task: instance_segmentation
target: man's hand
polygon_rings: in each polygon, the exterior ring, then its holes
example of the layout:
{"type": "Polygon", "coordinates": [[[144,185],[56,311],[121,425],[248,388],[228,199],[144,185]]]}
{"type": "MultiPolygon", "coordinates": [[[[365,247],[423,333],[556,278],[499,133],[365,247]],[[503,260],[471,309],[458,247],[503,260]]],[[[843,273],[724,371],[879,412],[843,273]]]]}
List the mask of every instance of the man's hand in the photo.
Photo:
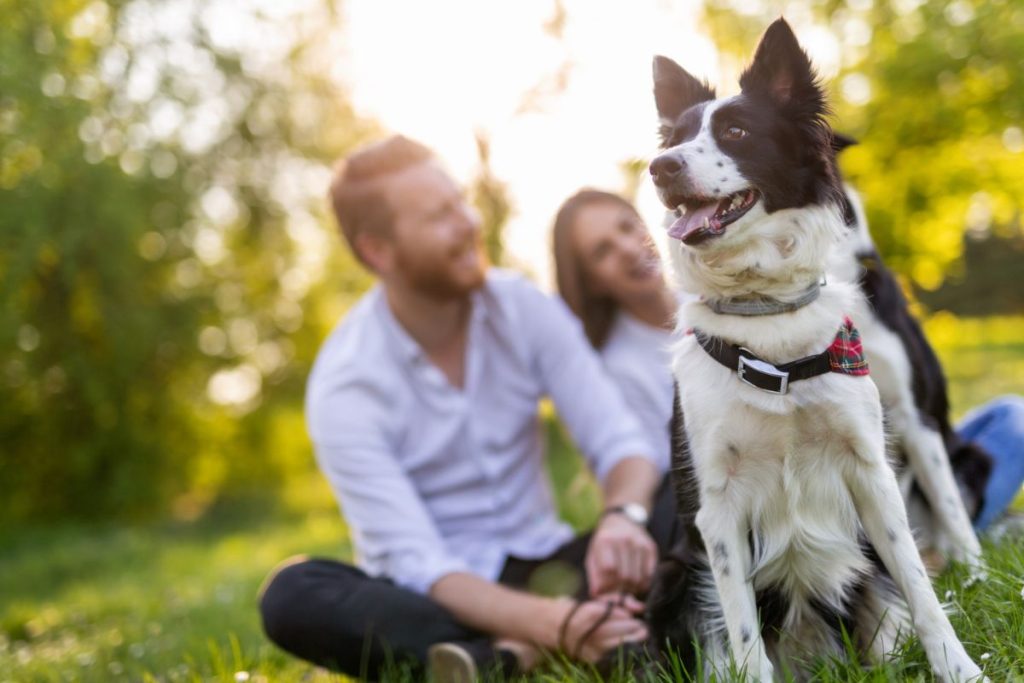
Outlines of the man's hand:
{"type": "Polygon", "coordinates": [[[653,540],[644,528],[620,514],[612,513],[604,516],[593,534],[586,556],[585,565],[590,593],[594,596],[618,591],[633,594],[645,592],[649,588],[657,560],[657,548],[653,540]]]}
{"type": "Polygon", "coordinates": [[[590,663],[595,663],[609,651],[625,643],[642,641],[647,638],[648,632],[645,623],[636,617],[645,609],[643,603],[629,595],[604,595],[585,602],[565,612],[563,627],[561,631],[562,641],[559,646],[567,656],[590,663]]]}

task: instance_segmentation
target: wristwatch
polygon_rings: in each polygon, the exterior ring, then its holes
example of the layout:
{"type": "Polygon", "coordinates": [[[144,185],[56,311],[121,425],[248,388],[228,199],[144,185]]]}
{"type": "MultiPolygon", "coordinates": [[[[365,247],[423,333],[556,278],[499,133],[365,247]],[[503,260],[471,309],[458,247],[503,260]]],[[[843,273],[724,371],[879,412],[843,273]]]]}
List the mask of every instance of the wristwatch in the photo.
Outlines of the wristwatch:
{"type": "Polygon", "coordinates": [[[645,507],[638,503],[632,502],[621,505],[611,507],[604,510],[602,517],[614,513],[621,514],[631,521],[643,528],[648,523],[649,515],[645,507]]]}

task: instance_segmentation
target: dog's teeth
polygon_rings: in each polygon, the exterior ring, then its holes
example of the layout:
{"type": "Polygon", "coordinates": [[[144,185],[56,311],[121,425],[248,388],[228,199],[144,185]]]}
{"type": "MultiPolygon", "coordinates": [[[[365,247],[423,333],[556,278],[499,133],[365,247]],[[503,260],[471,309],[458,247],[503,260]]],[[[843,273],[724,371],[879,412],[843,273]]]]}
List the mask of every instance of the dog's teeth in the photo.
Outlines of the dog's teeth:
{"type": "Polygon", "coordinates": [[[684,215],[687,213],[687,209],[685,205],[686,204],[679,204],[677,208],[677,211],[681,214],[679,215],[684,215]]]}
{"type": "Polygon", "coordinates": [[[702,228],[707,229],[711,226],[710,225],[709,219],[706,215],[703,220],[702,228]]]}

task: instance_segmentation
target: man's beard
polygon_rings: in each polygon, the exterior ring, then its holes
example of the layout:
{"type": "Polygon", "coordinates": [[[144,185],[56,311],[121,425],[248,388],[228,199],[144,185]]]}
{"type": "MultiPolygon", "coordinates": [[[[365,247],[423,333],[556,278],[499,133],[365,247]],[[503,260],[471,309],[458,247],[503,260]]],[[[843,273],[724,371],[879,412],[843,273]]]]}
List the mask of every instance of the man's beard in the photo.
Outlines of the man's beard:
{"type": "MultiPolygon", "coordinates": [[[[481,257],[475,272],[467,272],[464,268],[455,273],[455,267],[448,258],[442,261],[425,259],[419,256],[413,256],[401,251],[397,256],[397,264],[408,286],[420,293],[435,299],[444,300],[463,298],[483,285],[485,277],[486,265],[481,257]]],[[[479,247],[472,247],[479,256],[479,247]]]]}

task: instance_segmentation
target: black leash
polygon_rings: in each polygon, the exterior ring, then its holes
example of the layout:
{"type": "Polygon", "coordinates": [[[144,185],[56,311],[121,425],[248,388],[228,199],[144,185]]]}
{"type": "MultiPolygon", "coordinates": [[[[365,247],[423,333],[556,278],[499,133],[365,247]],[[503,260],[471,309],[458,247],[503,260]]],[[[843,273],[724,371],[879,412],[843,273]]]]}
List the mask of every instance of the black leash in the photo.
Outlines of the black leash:
{"type": "Polygon", "coordinates": [[[564,619],[560,627],[558,642],[560,649],[574,659],[578,658],[581,647],[609,618],[616,607],[624,605],[626,596],[624,592],[619,594],[619,599],[615,601],[606,601],[604,612],[577,640],[574,648],[568,649],[566,639],[569,624],[582,605],[589,601],[576,602],[564,619]]]}

